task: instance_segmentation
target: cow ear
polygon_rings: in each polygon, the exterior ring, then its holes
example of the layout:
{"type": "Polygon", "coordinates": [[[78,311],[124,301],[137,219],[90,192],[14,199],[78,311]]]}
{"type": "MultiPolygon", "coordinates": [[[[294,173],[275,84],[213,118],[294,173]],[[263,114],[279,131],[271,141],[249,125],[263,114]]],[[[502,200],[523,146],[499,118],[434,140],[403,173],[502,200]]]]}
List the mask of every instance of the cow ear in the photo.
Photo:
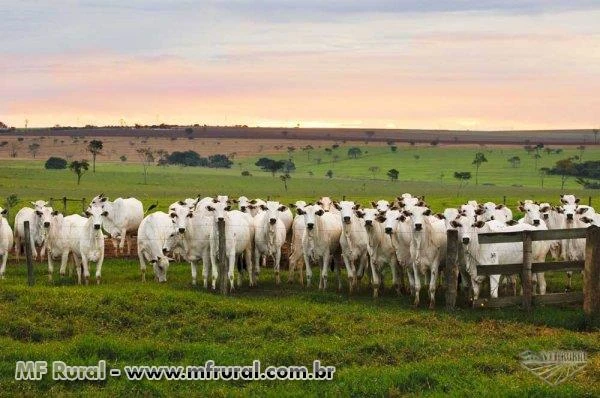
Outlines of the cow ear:
{"type": "Polygon", "coordinates": [[[341,206],[336,202],[334,201],[333,203],[335,208],[338,210],[341,210],[341,206]]]}
{"type": "Polygon", "coordinates": [[[267,206],[261,204],[260,206],[259,206],[261,210],[266,211],[268,210],[267,206]]]}
{"type": "Polygon", "coordinates": [[[238,203],[240,202],[236,199],[233,199],[233,203],[237,204],[238,203]]]}
{"type": "Polygon", "coordinates": [[[393,210],[397,210],[400,209],[396,206],[392,206],[388,209],[393,210]]]}
{"type": "Polygon", "coordinates": [[[177,202],[179,203],[178,204],[183,206],[184,204],[185,206],[185,202],[181,200],[177,202]]]}
{"type": "Polygon", "coordinates": [[[157,260],[153,259],[154,260],[150,260],[151,265],[152,264],[156,264],[157,262],[157,260]]]}
{"type": "Polygon", "coordinates": [[[354,210],[356,210],[360,209],[361,205],[358,203],[356,203],[354,207],[354,210]]]}
{"type": "Polygon", "coordinates": [[[585,213],[587,212],[589,208],[585,207],[577,209],[576,213],[580,215],[585,213]]]}
{"type": "Polygon", "coordinates": [[[511,226],[518,224],[518,222],[514,220],[510,220],[506,222],[506,225],[511,226]]]}
{"type": "Polygon", "coordinates": [[[431,215],[432,211],[431,213],[431,209],[427,209],[427,210],[423,212],[424,213],[422,214],[427,216],[431,215]]]}
{"type": "Polygon", "coordinates": [[[563,199],[561,194],[561,203],[566,204],[567,203],[566,200],[563,199]]]}
{"type": "Polygon", "coordinates": [[[577,204],[580,202],[580,198],[576,198],[575,201],[576,205],[577,204]]]}
{"type": "Polygon", "coordinates": [[[379,216],[377,216],[376,219],[378,222],[382,223],[386,221],[386,217],[381,215],[379,216]]]}
{"type": "Polygon", "coordinates": [[[208,205],[206,207],[207,210],[212,212],[213,211],[215,210],[212,206],[208,205]]]}
{"type": "Polygon", "coordinates": [[[558,213],[563,214],[564,214],[564,209],[562,207],[558,207],[555,209],[558,213]]]}
{"type": "Polygon", "coordinates": [[[33,202],[30,202],[31,205],[36,206],[36,203],[32,201],[33,202]]]}
{"type": "Polygon", "coordinates": [[[504,208],[505,206],[502,204],[500,204],[495,207],[495,208],[499,210],[500,209],[504,208]]]}
{"type": "Polygon", "coordinates": [[[85,213],[86,216],[89,217],[93,214],[91,213],[90,212],[86,210],[85,213]]]}
{"type": "Polygon", "coordinates": [[[108,198],[106,197],[102,197],[101,202],[106,202],[108,198]]]}
{"type": "Polygon", "coordinates": [[[409,212],[410,211],[405,210],[401,213],[406,217],[409,217],[413,214],[409,212]]]}
{"type": "Polygon", "coordinates": [[[322,206],[323,204],[320,200],[316,202],[317,205],[322,206]]]}
{"type": "Polygon", "coordinates": [[[585,223],[592,223],[593,221],[592,219],[587,217],[588,216],[584,216],[579,219],[585,223]]]}
{"type": "Polygon", "coordinates": [[[302,215],[306,214],[304,210],[300,208],[297,208],[297,213],[298,215],[302,215]]]}
{"type": "Polygon", "coordinates": [[[454,228],[458,228],[462,225],[460,223],[454,220],[450,222],[450,225],[454,228]]]}
{"type": "Polygon", "coordinates": [[[474,223],[473,226],[477,228],[482,228],[485,224],[486,223],[482,221],[478,221],[474,223]]]}
{"type": "Polygon", "coordinates": [[[109,213],[106,211],[102,212],[101,215],[105,217],[108,216],[109,213]]]}
{"type": "Polygon", "coordinates": [[[550,208],[549,206],[543,206],[545,207],[541,207],[540,210],[542,212],[547,212],[551,209],[550,208]]]}
{"type": "Polygon", "coordinates": [[[194,214],[191,210],[189,213],[188,211],[187,217],[189,218],[193,218],[194,214]]]}
{"type": "Polygon", "coordinates": [[[363,218],[365,214],[365,213],[359,210],[357,210],[356,209],[355,214],[358,218],[363,218]]]}
{"type": "Polygon", "coordinates": [[[325,213],[324,210],[321,209],[315,212],[315,214],[319,216],[321,216],[325,213]]]}
{"type": "Polygon", "coordinates": [[[290,203],[289,206],[291,208],[296,208],[296,205],[292,203],[290,203]]]}
{"type": "Polygon", "coordinates": [[[8,209],[3,209],[0,213],[1,214],[6,215],[8,213],[8,209]]]}
{"type": "Polygon", "coordinates": [[[287,210],[287,207],[285,205],[281,205],[278,209],[278,211],[283,212],[287,210]]]}
{"type": "Polygon", "coordinates": [[[38,210],[39,211],[35,211],[36,215],[41,216],[42,216],[43,213],[42,212],[38,210]]]}
{"type": "Polygon", "coordinates": [[[420,200],[417,204],[417,206],[424,207],[428,206],[427,205],[424,201],[420,200]]]}
{"type": "Polygon", "coordinates": [[[257,203],[256,199],[251,199],[253,200],[249,201],[249,203],[254,205],[255,204],[257,203]]]}
{"type": "Polygon", "coordinates": [[[213,198],[212,202],[214,203],[218,203],[219,202],[217,198],[213,198]]]}
{"type": "Polygon", "coordinates": [[[475,214],[478,215],[482,215],[484,212],[483,208],[478,208],[475,210],[475,214]]]}
{"type": "Polygon", "coordinates": [[[231,206],[229,205],[225,207],[224,210],[226,211],[230,211],[231,210],[231,206]]]}
{"type": "Polygon", "coordinates": [[[519,205],[518,207],[519,211],[524,212],[525,210],[524,206],[523,205],[519,205]]]}
{"type": "Polygon", "coordinates": [[[439,213],[435,214],[434,216],[437,218],[441,220],[446,219],[446,218],[443,214],[439,213]]]}
{"type": "Polygon", "coordinates": [[[402,222],[404,222],[405,221],[407,217],[403,214],[399,216],[398,220],[402,222]]]}
{"type": "Polygon", "coordinates": [[[373,208],[376,208],[377,206],[376,202],[372,201],[371,200],[371,204],[373,208]]]}

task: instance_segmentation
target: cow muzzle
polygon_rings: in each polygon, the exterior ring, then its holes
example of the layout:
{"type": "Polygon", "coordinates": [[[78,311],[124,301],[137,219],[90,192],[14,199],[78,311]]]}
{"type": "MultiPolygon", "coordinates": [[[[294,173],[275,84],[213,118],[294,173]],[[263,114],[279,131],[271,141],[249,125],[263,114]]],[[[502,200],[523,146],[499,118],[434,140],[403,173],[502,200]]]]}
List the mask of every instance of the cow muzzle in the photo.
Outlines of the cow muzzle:
{"type": "Polygon", "coordinates": [[[351,220],[349,216],[344,216],[343,219],[344,223],[349,224],[350,224],[351,220]]]}
{"type": "Polygon", "coordinates": [[[178,228],[178,232],[181,234],[185,233],[185,230],[187,229],[183,228],[178,228]]]}
{"type": "Polygon", "coordinates": [[[372,226],[373,224],[372,220],[366,220],[365,223],[366,226],[372,226]]]}
{"type": "Polygon", "coordinates": [[[168,253],[168,249],[167,248],[163,248],[162,251],[162,253],[166,255],[168,253]]]}
{"type": "Polygon", "coordinates": [[[311,230],[314,228],[314,224],[312,223],[308,223],[307,226],[308,229],[311,230]]]}
{"type": "Polygon", "coordinates": [[[533,225],[535,226],[539,226],[540,224],[540,220],[538,219],[534,220],[533,221],[533,225]]]}
{"type": "Polygon", "coordinates": [[[469,244],[470,240],[470,238],[468,237],[463,237],[462,239],[462,243],[466,245],[469,244]]]}
{"type": "Polygon", "coordinates": [[[385,233],[389,235],[393,234],[392,233],[392,228],[390,227],[386,227],[385,229],[385,233]]]}
{"type": "Polygon", "coordinates": [[[276,224],[276,220],[277,221],[275,218],[271,218],[269,221],[270,224],[272,225],[276,224]]]}
{"type": "Polygon", "coordinates": [[[44,222],[43,226],[46,228],[49,228],[50,224],[50,222],[44,222]]]}
{"type": "Polygon", "coordinates": [[[241,206],[240,209],[241,212],[245,212],[246,210],[246,206],[241,206]]]}
{"type": "Polygon", "coordinates": [[[422,224],[415,224],[415,230],[420,231],[422,230],[422,224]]]}
{"type": "Polygon", "coordinates": [[[100,230],[101,226],[100,224],[94,224],[94,229],[96,230],[100,230]]]}
{"type": "Polygon", "coordinates": [[[224,221],[224,217],[218,217],[218,221],[224,221]]]}
{"type": "Polygon", "coordinates": [[[573,214],[567,214],[566,218],[568,219],[566,220],[572,221],[573,219],[573,214]]]}

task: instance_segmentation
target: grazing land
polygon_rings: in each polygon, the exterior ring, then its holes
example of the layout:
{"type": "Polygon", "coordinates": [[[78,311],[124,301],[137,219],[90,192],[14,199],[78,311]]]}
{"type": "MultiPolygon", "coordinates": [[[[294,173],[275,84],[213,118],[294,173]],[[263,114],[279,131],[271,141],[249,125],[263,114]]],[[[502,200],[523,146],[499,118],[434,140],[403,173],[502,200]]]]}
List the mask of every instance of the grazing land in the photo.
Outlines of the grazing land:
{"type": "MultiPolygon", "coordinates": [[[[357,295],[301,288],[298,284],[275,286],[270,268],[262,272],[259,288],[243,287],[228,298],[191,286],[189,264],[173,263],[167,284],[141,283],[137,258],[106,260],[102,286],[75,286],[72,277],[56,277],[53,285],[46,280],[47,265],[36,262],[36,286],[27,287],[24,263],[9,262],[6,279],[0,282],[0,390],[5,394],[39,395],[48,391],[54,395],[99,393],[108,396],[170,396],[174,394],[202,394],[219,396],[256,395],[337,396],[466,395],[600,396],[600,330],[586,327],[581,306],[537,307],[530,316],[518,308],[470,310],[464,301],[458,311],[412,309],[409,297],[399,297],[389,288],[375,301],[365,279],[357,295]],[[15,382],[14,361],[27,360],[61,360],[71,364],[93,364],[104,358],[110,367],[130,365],[201,365],[210,358],[218,364],[249,364],[256,358],[266,365],[311,365],[313,360],[338,367],[333,382],[168,382],[130,382],[118,377],[104,382],[15,382]],[[585,350],[590,362],[582,372],[555,388],[545,384],[518,365],[518,353],[527,350],[585,350]]],[[[562,191],[560,177],[546,176],[543,190],[534,159],[519,146],[443,145],[399,145],[394,153],[386,143],[342,143],[330,153],[325,151],[335,141],[253,141],[183,139],[121,144],[107,140],[105,154],[99,157],[96,173],[87,172],[78,187],[75,175],[68,170],[45,170],[42,165],[49,155],[62,155],[60,144],[34,159],[7,159],[0,149],[0,197],[16,194],[21,201],[9,214],[10,223],[17,209],[33,200],[65,197],[90,199],[101,192],[110,197],[136,196],[147,206],[158,201],[159,210],[180,198],[220,194],[270,197],[286,203],[299,199],[313,200],[324,194],[339,199],[343,196],[367,205],[370,200],[395,197],[405,191],[424,196],[435,212],[470,200],[502,202],[504,196],[514,211],[516,202],[528,198],[556,203],[562,191]],[[195,150],[202,154],[237,152],[231,169],[150,166],[147,185],[133,149],[142,146],[171,150],[195,150]],[[296,167],[286,189],[279,179],[253,165],[262,156],[288,160],[287,146],[296,146],[291,155],[296,167]],[[475,185],[473,159],[476,152],[483,152],[488,160],[479,170],[479,185],[475,185]],[[453,171],[471,171],[474,177],[460,191],[453,171]],[[391,167],[400,171],[399,181],[390,181],[385,174],[391,167]],[[362,154],[354,160],[347,156],[348,148],[358,146],[362,154]],[[507,158],[520,156],[520,168],[512,167],[507,158]],[[117,160],[126,147],[129,153],[127,162],[117,160]],[[309,144],[315,148],[309,153],[299,148],[309,144]],[[172,142],[182,147],[159,147],[172,142]],[[324,175],[332,169],[333,179],[324,175]],[[246,169],[252,176],[240,176],[246,169]]],[[[542,154],[537,167],[551,167],[559,159],[582,154],[574,147],[563,146],[563,154],[542,154]]],[[[586,191],[569,178],[563,190],[599,205],[597,191],[586,191]]],[[[548,273],[548,292],[564,291],[566,279],[564,273],[548,273]]],[[[600,160],[600,150],[591,146],[583,151],[584,160],[600,160]]],[[[88,158],[81,141],[72,147],[73,159],[88,158]]],[[[69,202],[68,213],[81,212],[80,203],[69,202]]],[[[581,290],[581,275],[574,275],[574,289],[581,290]]],[[[437,303],[444,303],[441,290],[437,303]]],[[[53,206],[63,211],[59,200],[53,206]]]]}

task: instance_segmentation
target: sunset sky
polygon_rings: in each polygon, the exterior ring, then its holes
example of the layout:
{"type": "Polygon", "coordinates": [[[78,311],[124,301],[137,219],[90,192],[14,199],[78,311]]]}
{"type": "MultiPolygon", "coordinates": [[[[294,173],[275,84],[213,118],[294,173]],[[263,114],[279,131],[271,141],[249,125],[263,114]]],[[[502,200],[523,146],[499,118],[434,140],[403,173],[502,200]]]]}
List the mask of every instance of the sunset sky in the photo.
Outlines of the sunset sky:
{"type": "Polygon", "coordinates": [[[476,1],[400,0],[305,0],[162,1],[154,0],[22,1],[0,0],[0,121],[21,128],[28,118],[30,127],[60,125],[110,124],[159,123],[268,126],[340,127],[478,129],[597,128],[600,124],[600,0],[480,0],[476,1]]]}

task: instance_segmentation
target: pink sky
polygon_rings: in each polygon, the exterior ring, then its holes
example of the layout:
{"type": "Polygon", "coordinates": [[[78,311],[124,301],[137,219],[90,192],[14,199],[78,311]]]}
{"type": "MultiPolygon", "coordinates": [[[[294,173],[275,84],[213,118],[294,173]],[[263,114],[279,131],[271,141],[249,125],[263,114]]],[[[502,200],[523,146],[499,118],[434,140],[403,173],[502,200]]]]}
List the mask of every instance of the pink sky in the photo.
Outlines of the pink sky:
{"type": "Polygon", "coordinates": [[[383,1],[373,10],[359,6],[321,10],[309,1],[278,11],[276,2],[257,2],[260,13],[239,0],[236,8],[209,1],[199,6],[186,2],[133,2],[132,9],[95,1],[66,11],[58,7],[42,10],[37,3],[0,6],[0,12],[8,16],[8,23],[0,31],[0,47],[6,50],[0,59],[0,120],[21,128],[27,118],[30,126],[118,124],[121,118],[128,123],[241,124],[268,126],[328,126],[466,129],[590,128],[600,126],[600,10],[584,0],[579,7],[561,7],[579,2],[526,2],[530,8],[498,9],[493,3],[487,8],[449,10],[414,6],[415,2],[405,1],[406,10],[383,1]]]}

